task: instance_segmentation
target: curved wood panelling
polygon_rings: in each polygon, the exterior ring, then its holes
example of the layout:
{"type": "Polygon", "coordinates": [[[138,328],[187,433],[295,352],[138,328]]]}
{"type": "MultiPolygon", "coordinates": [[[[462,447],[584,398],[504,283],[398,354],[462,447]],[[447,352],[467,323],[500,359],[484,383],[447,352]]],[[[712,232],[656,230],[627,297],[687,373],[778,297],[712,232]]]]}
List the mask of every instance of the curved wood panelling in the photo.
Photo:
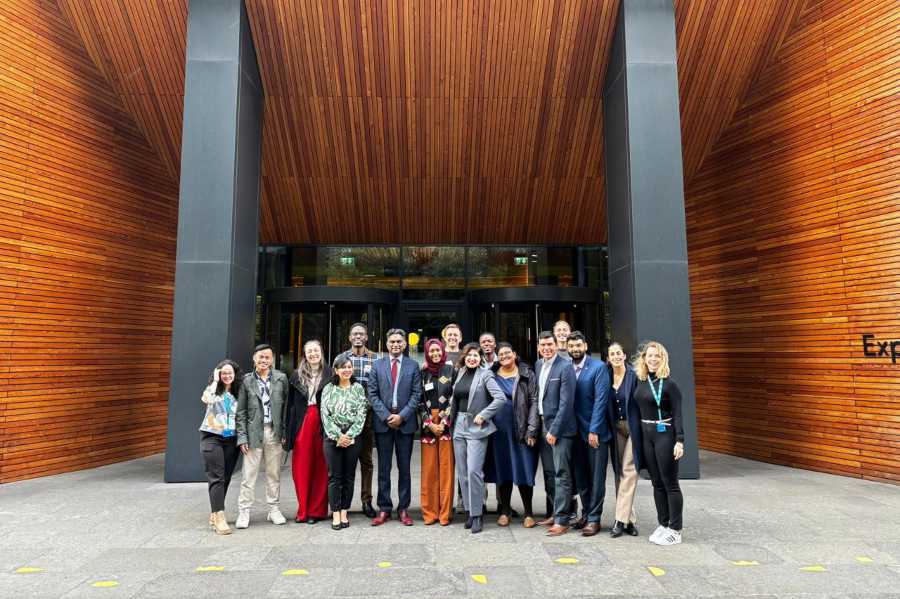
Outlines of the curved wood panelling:
{"type": "MultiPolygon", "coordinates": [[[[419,2],[408,0],[247,0],[266,96],[260,240],[264,243],[463,242],[602,243],[606,240],[600,93],[619,0],[474,0],[419,2]]],[[[778,48],[801,0],[762,0],[753,3],[712,0],[676,0],[686,181],[691,177],[730,119],[758,69],[778,48]]],[[[187,0],[160,3],[138,0],[59,0],[100,70],[104,72],[171,173],[178,173],[187,0]]]]}
{"type": "Polygon", "coordinates": [[[0,3],[0,303],[0,482],[84,468],[156,453],[165,449],[166,420],[178,188],[83,48],[81,41],[52,2],[24,1],[0,3]]]}
{"type": "Polygon", "coordinates": [[[862,335],[870,332],[880,340],[900,339],[900,149],[899,14],[895,0],[816,0],[805,3],[774,59],[763,68],[686,192],[699,429],[702,447],[766,461],[881,480],[900,481],[900,362],[863,356],[862,335]]]}

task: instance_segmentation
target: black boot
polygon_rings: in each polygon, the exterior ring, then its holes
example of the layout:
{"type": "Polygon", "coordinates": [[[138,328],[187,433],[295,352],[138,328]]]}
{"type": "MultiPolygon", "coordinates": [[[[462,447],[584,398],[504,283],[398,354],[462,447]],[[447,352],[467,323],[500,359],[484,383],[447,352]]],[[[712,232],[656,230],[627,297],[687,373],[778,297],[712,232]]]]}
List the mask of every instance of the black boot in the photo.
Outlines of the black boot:
{"type": "Polygon", "coordinates": [[[373,518],[377,515],[372,505],[371,501],[366,501],[368,502],[363,502],[362,509],[364,515],[368,518],[373,518]]]}
{"type": "Polygon", "coordinates": [[[480,533],[482,530],[482,516],[478,516],[471,519],[471,533],[474,534],[480,533]]]}
{"type": "Polygon", "coordinates": [[[610,531],[610,537],[615,538],[621,537],[625,530],[623,523],[619,521],[615,521],[614,525],[610,531]]]}
{"type": "Polygon", "coordinates": [[[464,526],[465,529],[471,529],[473,525],[473,518],[467,511],[466,513],[466,522],[464,526]]]}

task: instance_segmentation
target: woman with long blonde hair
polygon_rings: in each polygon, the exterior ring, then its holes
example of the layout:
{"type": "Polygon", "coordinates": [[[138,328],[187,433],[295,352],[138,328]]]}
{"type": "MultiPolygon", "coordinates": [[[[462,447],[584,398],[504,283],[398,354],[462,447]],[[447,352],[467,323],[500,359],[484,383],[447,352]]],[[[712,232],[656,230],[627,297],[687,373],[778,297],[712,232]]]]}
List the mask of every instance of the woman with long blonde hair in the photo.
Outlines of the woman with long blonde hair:
{"type": "Polygon", "coordinates": [[[659,525],[649,538],[650,542],[659,545],[674,545],[682,542],[682,523],[683,499],[678,476],[678,461],[683,455],[684,435],[681,410],[682,398],[680,390],[670,375],[668,352],[660,342],[650,341],[643,345],[634,362],[634,368],[638,382],[633,394],[634,403],[640,413],[643,463],[647,468],[651,477],[659,525]]]}

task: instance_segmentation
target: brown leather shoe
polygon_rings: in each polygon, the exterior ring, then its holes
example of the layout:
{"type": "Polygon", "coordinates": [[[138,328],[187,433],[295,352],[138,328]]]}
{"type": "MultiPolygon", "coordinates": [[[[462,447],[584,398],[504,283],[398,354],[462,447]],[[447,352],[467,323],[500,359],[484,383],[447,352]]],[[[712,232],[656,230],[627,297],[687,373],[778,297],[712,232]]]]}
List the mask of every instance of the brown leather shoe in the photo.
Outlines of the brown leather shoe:
{"type": "Polygon", "coordinates": [[[508,526],[510,521],[509,517],[505,514],[501,514],[498,518],[497,522],[498,526],[502,527],[506,527],[508,526]]]}
{"type": "Polygon", "coordinates": [[[375,518],[371,521],[371,526],[380,526],[392,518],[389,512],[380,511],[375,518]]]}
{"type": "Polygon", "coordinates": [[[582,530],[582,536],[586,537],[590,537],[595,535],[599,533],[601,528],[599,523],[593,522],[589,522],[582,530]]]}
{"type": "Polygon", "coordinates": [[[538,524],[532,516],[526,516],[523,523],[524,528],[529,528],[529,529],[534,527],[538,524]]]}
{"type": "Polygon", "coordinates": [[[399,510],[398,515],[399,519],[404,526],[413,526],[413,520],[409,515],[408,511],[404,510],[399,510]]]}
{"type": "Polygon", "coordinates": [[[578,519],[572,526],[573,529],[578,530],[582,530],[588,523],[586,517],[581,517],[583,518],[578,519]]]}
{"type": "Polygon", "coordinates": [[[554,520],[552,516],[548,516],[547,518],[538,522],[537,524],[541,526],[549,527],[554,525],[554,520]]]}
{"type": "Polygon", "coordinates": [[[555,524],[547,531],[546,536],[556,537],[567,533],[570,527],[566,525],[555,524]]]}

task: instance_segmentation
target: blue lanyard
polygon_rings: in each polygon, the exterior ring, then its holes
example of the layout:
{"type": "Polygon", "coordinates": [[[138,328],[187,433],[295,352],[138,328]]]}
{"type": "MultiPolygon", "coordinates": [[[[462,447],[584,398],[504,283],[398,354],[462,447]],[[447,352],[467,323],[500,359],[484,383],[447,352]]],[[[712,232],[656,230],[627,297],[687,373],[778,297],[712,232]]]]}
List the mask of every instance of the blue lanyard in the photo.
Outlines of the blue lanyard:
{"type": "Polygon", "coordinates": [[[663,383],[663,378],[658,379],[659,383],[659,388],[657,392],[657,390],[648,376],[648,384],[650,388],[654,398],[657,405],[658,416],[658,420],[663,420],[660,406],[662,397],[663,383]]]}

